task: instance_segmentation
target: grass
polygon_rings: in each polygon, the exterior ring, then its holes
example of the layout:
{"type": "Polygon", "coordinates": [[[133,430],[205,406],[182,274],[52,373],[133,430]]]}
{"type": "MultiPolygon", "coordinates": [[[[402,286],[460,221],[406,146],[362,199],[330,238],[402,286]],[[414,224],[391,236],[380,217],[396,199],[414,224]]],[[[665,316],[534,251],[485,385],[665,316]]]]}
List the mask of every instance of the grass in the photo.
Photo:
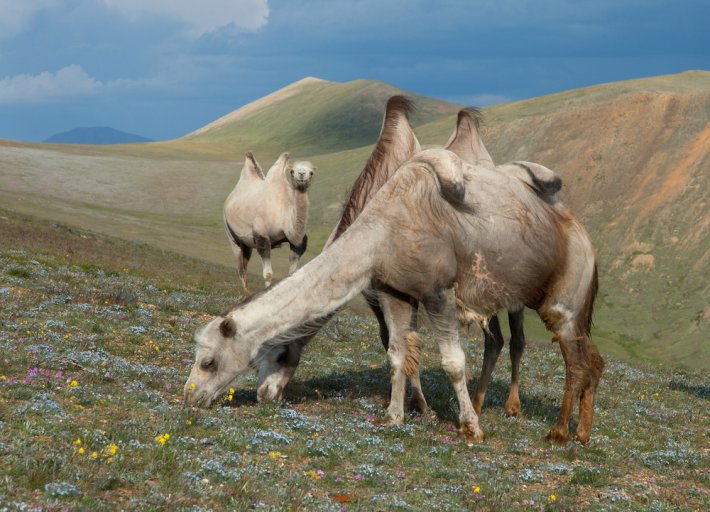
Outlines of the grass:
{"type": "MultiPolygon", "coordinates": [[[[481,420],[487,439],[469,448],[455,433],[457,410],[453,391],[438,363],[434,341],[426,334],[422,381],[433,414],[422,417],[408,415],[404,427],[378,427],[374,420],[383,416],[389,373],[374,320],[343,313],[326,326],[311,344],[282,404],[256,404],[254,375],[244,378],[231,400],[207,411],[183,408],[180,393],[193,359],[192,334],[197,326],[232,302],[236,292],[224,279],[228,270],[164,251],[55,226],[36,224],[29,218],[0,216],[3,237],[0,253],[0,510],[419,510],[427,508],[439,510],[707,510],[710,505],[709,385],[708,374],[625,364],[609,356],[600,389],[591,444],[549,445],[543,438],[557,414],[564,381],[564,364],[556,346],[532,342],[523,357],[521,391],[524,418],[511,420],[503,415],[510,366],[503,356],[496,371],[481,420]]],[[[482,359],[482,341],[470,336],[465,346],[474,376],[482,359]]]]}

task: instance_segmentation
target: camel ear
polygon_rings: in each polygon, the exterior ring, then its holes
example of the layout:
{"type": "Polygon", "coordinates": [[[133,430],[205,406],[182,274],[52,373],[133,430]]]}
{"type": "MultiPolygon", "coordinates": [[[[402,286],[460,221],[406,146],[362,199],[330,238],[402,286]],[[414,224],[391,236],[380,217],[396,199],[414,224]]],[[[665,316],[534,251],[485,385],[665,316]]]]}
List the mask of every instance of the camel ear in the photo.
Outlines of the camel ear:
{"type": "Polygon", "coordinates": [[[248,151],[245,155],[245,159],[244,163],[243,172],[247,172],[261,179],[264,179],[264,175],[261,167],[255,158],[252,152],[248,151]]]}
{"type": "Polygon", "coordinates": [[[220,333],[223,337],[227,338],[231,338],[235,336],[237,331],[236,324],[233,319],[228,317],[221,322],[219,327],[220,333]]]}
{"type": "Polygon", "coordinates": [[[446,149],[456,154],[463,160],[471,164],[486,167],[491,169],[495,168],[492,158],[486,149],[483,143],[479,132],[482,115],[478,109],[472,107],[468,107],[458,112],[457,123],[454,131],[446,145],[446,149]]]}

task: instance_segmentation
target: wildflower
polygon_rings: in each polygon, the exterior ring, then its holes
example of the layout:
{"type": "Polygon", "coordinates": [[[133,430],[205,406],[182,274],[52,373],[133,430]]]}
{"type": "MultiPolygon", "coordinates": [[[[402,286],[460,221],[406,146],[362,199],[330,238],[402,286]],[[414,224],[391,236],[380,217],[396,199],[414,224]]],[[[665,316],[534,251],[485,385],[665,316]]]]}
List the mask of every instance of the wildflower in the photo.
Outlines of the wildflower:
{"type": "Polygon", "coordinates": [[[228,400],[231,401],[233,400],[233,397],[235,392],[234,388],[230,388],[229,391],[228,400]]]}
{"type": "Polygon", "coordinates": [[[474,486],[473,492],[476,493],[480,493],[480,488],[481,487],[477,486],[475,488],[474,486]]]}
{"type": "Polygon", "coordinates": [[[268,454],[268,456],[272,459],[282,458],[280,457],[282,456],[281,452],[277,451],[270,451],[268,454]]]}
{"type": "Polygon", "coordinates": [[[108,449],[108,453],[112,456],[116,454],[117,452],[118,446],[114,443],[113,443],[109,445],[108,449]]]}
{"type": "Polygon", "coordinates": [[[73,444],[77,446],[80,446],[82,443],[81,439],[79,438],[75,440],[73,444]]]}
{"type": "Polygon", "coordinates": [[[77,380],[73,380],[70,382],[70,386],[72,387],[76,387],[78,386],[78,382],[77,380]]]}
{"type": "Polygon", "coordinates": [[[91,458],[97,459],[98,457],[98,453],[97,451],[93,451],[91,455],[93,457],[91,458]]]}
{"type": "Polygon", "coordinates": [[[190,389],[193,390],[196,388],[196,384],[194,382],[190,384],[190,389]]]}
{"type": "Polygon", "coordinates": [[[80,447],[78,451],[79,454],[82,455],[85,453],[85,449],[82,447],[80,447]]]}
{"type": "Polygon", "coordinates": [[[353,476],[354,479],[358,481],[362,480],[363,476],[362,475],[358,473],[353,476]]]}
{"type": "Polygon", "coordinates": [[[306,473],[311,479],[315,480],[319,480],[323,478],[325,474],[322,470],[311,470],[306,473]]]}
{"type": "Polygon", "coordinates": [[[557,498],[555,494],[549,496],[549,501],[551,502],[555,502],[557,498]]]}
{"type": "Polygon", "coordinates": [[[158,442],[163,447],[170,438],[170,434],[166,433],[162,435],[160,435],[155,437],[156,442],[158,442]]]}

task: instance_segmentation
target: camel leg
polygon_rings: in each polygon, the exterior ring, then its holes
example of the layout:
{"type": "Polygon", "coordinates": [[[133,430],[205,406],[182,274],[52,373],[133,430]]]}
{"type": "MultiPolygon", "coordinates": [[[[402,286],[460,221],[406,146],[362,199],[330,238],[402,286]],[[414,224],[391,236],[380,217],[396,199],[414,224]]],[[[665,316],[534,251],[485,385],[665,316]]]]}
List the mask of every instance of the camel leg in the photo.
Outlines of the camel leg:
{"type": "Polygon", "coordinates": [[[300,258],[305,252],[307,248],[308,238],[305,234],[302,241],[299,245],[295,245],[289,242],[290,249],[289,258],[289,266],[288,275],[293,274],[297,269],[300,258]]]}
{"type": "Polygon", "coordinates": [[[589,440],[591,433],[591,428],[593,420],[596,391],[604,366],[604,362],[595,346],[590,341],[587,347],[587,351],[586,358],[589,364],[589,372],[580,396],[580,404],[579,421],[576,433],[576,437],[582,444],[586,444],[589,440]]]}
{"type": "Polygon", "coordinates": [[[566,443],[569,439],[569,422],[573,413],[575,402],[580,398],[583,376],[586,373],[578,341],[572,337],[568,336],[563,338],[557,332],[555,336],[559,341],[563,357],[566,367],[566,376],[564,392],[561,404],[560,411],[556,424],[552,427],[546,438],[557,443],[566,443]]]}
{"type": "Polygon", "coordinates": [[[296,341],[288,345],[273,348],[260,365],[258,374],[259,384],[257,391],[257,399],[260,401],[273,401],[277,402],[281,401],[284,388],[294,375],[299,363],[303,349],[310,339],[296,341]]]}
{"type": "Polygon", "coordinates": [[[509,395],[504,407],[505,412],[507,416],[519,416],[521,412],[521,405],[519,397],[519,376],[520,362],[525,346],[525,337],[523,328],[524,316],[524,309],[507,313],[511,332],[511,338],[509,343],[509,347],[511,364],[511,381],[509,395]]]}
{"type": "Polygon", "coordinates": [[[460,409],[460,430],[466,437],[469,442],[479,441],[485,437],[479,426],[478,417],[472,405],[466,382],[466,360],[464,351],[459,340],[456,304],[454,289],[438,292],[425,298],[423,302],[427,311],[434,333],[438,340],[442,361],[443,368],[449,377],[457,396],[460,409]]]}
{"type": "Polygon", "coordinates": [[[268,288],[271,284],[273,276],[270,253],[271,246],[269,238],[254,234],[254,243],[258,253],[262,259],[263,271],[263,278],[265,282],[265,287],[268,288]]]}
{"type": "Polygon", "coordinates": [[[504,344],[504,340],[497,315],[494,315],[489,322],[488,329],[484,329],[484,358],[481,372],[474,391],[473,406],[477,414],[481,414],[482,407],[492,373],[504,344]]]}
{"type": "MultiPolygon", "coordinates": [[[[425,414],[428,408],[421,386],[419,370],[418,366],[415,368],[411,368],[408,375],[412,393],[409,405],[410,410],[415,411],[420,414],[425,414]]],[[[377,319],[379,326],[381,342],[387,352],[389,345],[389,333],[384,314],[377,295],[370,290],[362,293],[368,305],[377,319]]],[[[417,312],[418,302],[411,298],[407,298],[413,309],[410,326],[410,331],[417,331],[417,312]]],[[[382,300],[388,300],[386,295],[382,295],[382,300]]]]}
{"type": "Polygon", "coordinates": [[[407,374],[414,368],[418,372],[418,336],[411,330],[416,312],[407,298],[401,298],[385,292],[381,292],[379,304],[387,324],[389,335],[389,342],[387,352],[390,363],[391,373],[391,387],[390,402],[386,413],[385,424],[402,424],[404,419],[404,400],[407,374]]]}
{"type": "Polygon", "coordinates": [[[230,245],[233,253],[237,260],[237,266],[238,276],[241,282],[245,294],[249,294],[250,292],[247,275],[247,266],[253,250],[249,247],[241,243],[236,243],[230,238],[230,245]]]}

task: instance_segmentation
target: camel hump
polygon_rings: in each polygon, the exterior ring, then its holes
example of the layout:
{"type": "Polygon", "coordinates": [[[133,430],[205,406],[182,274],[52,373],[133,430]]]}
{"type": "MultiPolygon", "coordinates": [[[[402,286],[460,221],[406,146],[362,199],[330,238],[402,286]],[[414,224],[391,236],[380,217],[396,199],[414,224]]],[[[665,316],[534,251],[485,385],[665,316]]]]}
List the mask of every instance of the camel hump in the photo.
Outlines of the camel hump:
{"type": "Polygon", "coordinates": [[[390,117],[403,116],[409,121],[409,115],[414,112],[415,106],[412,100],[403,95],[394,95],[388,99],[385,110],[386,114],[385,115],[390,117]]]}
{"type": "Polygon", "coordinates": [[[409,116],[415,109],[414,103],[407,97],[400,95],[396,95],[389,98],[386,105],[382,127],[373,151],[363,169],[353,185],[343,209],[340,220],[326,243],[326,247],[340,236],[356,219],[370,200],[398,169],[403,164],[420,150],[420,144],[409,122],[409,116]]]}
{"type": "Polygon", "coordinates": [[[536,163],[521,161],[516,161],[511,163],[505,164],[497,167],[497,169],[511,176],[518,178],[532,188],[538,195],[546,197],[552,197],[562,188],[562,180],[558,174],[546,167],[536,163]]]}
{"type": "Polygon", "coordinates": [[[267,173],[267,181],[273,182],[274,181],[286,181],[285,172],[289,164],[289,160],[290,156],[288,152],[283,152],[271,167],[267,173]]]}
{"type": "Polygon", "coordinates": [[[465,197],[464,161],[457,154],[451,151],[438,149],[431,149],[420,152],[412,161],[414,163],[425,164],[435,176],[438,182],[441,194],[447,201],[457,206],[463,206],[465,197]]]}
{"type": "Polygon", "coordinates": [[[463,160],[471,164],[493,169],[494,165],[491,157],[484,145],[480,133],[480,128],[482,120],[482,115],[480,111],[473,107],[468,107],[459,111],[456,126],[446,145],[446,149],[456,154],[463,160]]]}
{"type": "Polygon", "coordinates": [[[244,166],[242,172],[246,171],[249,174],[254,177],[258,178],[262,180],[265,178],[261,167],[251,151],[247,151],[245,155],[244,166]]]}

